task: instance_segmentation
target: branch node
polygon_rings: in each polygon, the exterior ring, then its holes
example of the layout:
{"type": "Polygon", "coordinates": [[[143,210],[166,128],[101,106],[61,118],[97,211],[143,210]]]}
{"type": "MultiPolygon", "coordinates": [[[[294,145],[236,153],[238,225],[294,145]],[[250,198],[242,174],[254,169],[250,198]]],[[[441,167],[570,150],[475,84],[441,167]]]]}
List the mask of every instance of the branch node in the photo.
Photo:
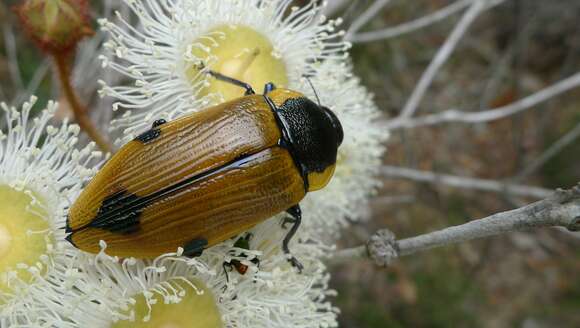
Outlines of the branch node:
{"type": "Polygon", "coordinates": [[[367,249],[369,257],[374,261],[377,266],[384,267],[388,266],[392,264],[394,260],[398,258],[399,254],[398,246],[396,240],[396,236],[389,229],[383,229],[378,231],[371,237],[367,243],[367,249]]]}
{"type": "Polygon", "coordinates": [[[580,184],[579,184],[568,190],[563,189],[559,188],[555,191],[554,198],[555,201],[560,204],[564,204],[577,199],[580,199],[580,184]]]}

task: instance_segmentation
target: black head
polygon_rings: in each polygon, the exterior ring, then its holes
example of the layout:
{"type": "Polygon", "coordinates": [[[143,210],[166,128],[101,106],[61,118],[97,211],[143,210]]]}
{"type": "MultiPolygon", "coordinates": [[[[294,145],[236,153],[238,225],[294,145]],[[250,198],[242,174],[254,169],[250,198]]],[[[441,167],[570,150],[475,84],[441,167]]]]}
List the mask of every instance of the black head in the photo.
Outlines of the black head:
{"type": "Polygon", "coordinates": [[[302,166],[302,170],[308,181],[308,191],[318,190],[325,186],[333,175],[336,161],[338,148],[342,142],[344,137],[342,126],[336,115],[326,107],[318,105],[305,97],[287,98],[282,105],[277,109],[277,113],[288,135],[289,149],[296,162],[302,166]]]}
{"type": "Polygon", "coordinates": [[[342,126],[338,118],[329,108],[322,106],[321,105],[322,110],[326,113],[329,118],[336,133],[338,143],[337,146],[341,146],[344,136],[344,134],[342,126]]]}

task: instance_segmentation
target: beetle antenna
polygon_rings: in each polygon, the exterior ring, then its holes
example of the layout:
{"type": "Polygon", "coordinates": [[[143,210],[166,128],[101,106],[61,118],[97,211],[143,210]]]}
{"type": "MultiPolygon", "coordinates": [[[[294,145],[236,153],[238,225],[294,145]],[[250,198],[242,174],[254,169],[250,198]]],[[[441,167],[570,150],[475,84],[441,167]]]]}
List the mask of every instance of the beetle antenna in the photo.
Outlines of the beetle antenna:
{"type": "Polygon", "coordinates": [[[304,76],[305,79],[307,80],[313,91],[317,100],[319,106],[321,106],[320,100],[316,90],[313,85],[309,77],[308,76],[304,76]]]}

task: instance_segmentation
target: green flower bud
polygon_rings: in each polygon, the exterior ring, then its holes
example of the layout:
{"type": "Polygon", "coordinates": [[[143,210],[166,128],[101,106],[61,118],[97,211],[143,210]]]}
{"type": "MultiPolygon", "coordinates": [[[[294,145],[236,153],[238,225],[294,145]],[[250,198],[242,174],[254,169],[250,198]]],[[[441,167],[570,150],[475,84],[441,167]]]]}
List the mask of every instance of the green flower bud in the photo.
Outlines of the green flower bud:
{"type": "Polygon", "coordinates": [[[66,53],[73,49],[79,41],[84,37],[94,33],[88,22],[88,2],[85,0],[25,0],[16,10],[27,33],[35,42],[40,48],[50,53],[66,53]]]}

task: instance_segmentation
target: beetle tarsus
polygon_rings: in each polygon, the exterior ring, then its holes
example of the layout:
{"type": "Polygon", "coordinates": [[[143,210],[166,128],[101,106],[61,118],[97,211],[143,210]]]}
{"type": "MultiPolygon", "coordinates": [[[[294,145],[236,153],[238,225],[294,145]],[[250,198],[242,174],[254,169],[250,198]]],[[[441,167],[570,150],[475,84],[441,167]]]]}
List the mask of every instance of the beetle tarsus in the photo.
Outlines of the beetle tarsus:
{"type": "Polygon", "coordinates": [[[183,250],[183,255],[189,257],[197,257],[201,255],[205,247],[208,243],[207,239],[203,238],[196,238],[189,242],[183,247],[184,251],[183,250]]]}
{"type": "Polygon", "coordinates": [[[291,256],[288,260],[292,266],[296,268],[300,274],[301,272],[302,274],[303,266],[294,256],[291,256]]]}
{"type": "Polygon", "coordinates": [[[293,217],[288,221],[284,220],[283,226],[284,228],[284,224],[289,222],[293,222],[292,226],[285,237],[283,241],[282,250],[283,248],[284,253],[290,256],[288,260],[292,266],[297,268],[299,272],[302,272],[303,267],[301,263],[293,256],[292,256],[288,246],[291,240],[297,231],[301,223],[301,210],[299,205],[296,205],[289,208],[286,212],[293,217]]]}

